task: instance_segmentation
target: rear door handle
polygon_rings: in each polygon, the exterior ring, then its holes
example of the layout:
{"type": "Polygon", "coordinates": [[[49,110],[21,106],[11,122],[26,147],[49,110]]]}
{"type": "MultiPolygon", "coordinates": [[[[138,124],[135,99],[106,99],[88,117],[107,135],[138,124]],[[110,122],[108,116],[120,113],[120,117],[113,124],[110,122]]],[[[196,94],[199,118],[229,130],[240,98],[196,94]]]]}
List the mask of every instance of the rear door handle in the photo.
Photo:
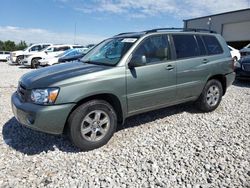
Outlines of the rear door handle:
{"type": "Polygon", "coordinates": [[[174,66],[172,65],[168,65],[168,67],[167,65],[165,69],[168,70],[173,70],[174,68],[174,66]]]}
{"type": "Polygon", "coordinates": [[[202,63],[206,64],[207,63],[210,61],[207,59],[203,59],[202,63]]]}

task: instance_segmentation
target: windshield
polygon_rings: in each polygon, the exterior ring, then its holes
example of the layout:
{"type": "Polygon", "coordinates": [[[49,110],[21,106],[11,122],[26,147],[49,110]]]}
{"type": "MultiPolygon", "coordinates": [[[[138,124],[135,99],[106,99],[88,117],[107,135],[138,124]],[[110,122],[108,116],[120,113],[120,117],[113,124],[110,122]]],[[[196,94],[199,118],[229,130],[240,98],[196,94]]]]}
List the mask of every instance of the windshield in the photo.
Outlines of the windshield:
{"type": "Polygon", "coordinates": [[[98,45],[83,57],[81,61],[88,63],[99,64],[113,66],[117,64],[128,50],[130,49],[132,45],[136,42],[137,38],[112,38],[104,41],[98,45]]]}

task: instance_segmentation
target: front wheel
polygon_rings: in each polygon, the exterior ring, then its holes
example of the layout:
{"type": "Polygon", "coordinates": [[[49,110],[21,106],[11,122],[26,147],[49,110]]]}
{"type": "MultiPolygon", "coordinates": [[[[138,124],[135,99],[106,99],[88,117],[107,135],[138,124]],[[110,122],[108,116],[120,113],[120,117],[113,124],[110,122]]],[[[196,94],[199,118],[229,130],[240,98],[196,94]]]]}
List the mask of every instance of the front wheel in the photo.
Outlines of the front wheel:
{"type": "Polygon", "coordinates": [[[17,65],[21,65],[22,63],[22,57],[20,56],[19,55],[16,59],[16,63],[17,65]]]}
{"type": "Polygon", "coordinates": [[[71,114],[68,120],[68,130],[69,136],[74,145],[75,145],[82,150],[86,151],[98,148],[106,144],[110,139],[113,135],[116,130],[117,122],[117,116],[113,108],[110,104],[105,101],[101,100],[92,100],[76,108],[71,114]]]}
{"type": "Polygon", "coordinates": [[[31,64],[31,68],[37,68],[39,65],[39,58],[34,58],[33,60],[32,58],[31,64]]]}
{"type": "Polygon", "coordinates": [[[220,103],[222,98],[223,90],[221,82],[217,80],[213,79],[207,82],[200,96],[196,102],[198,108],[203,111],[206,112],[210,112],[214,110],[218,107],[220,103]]]}

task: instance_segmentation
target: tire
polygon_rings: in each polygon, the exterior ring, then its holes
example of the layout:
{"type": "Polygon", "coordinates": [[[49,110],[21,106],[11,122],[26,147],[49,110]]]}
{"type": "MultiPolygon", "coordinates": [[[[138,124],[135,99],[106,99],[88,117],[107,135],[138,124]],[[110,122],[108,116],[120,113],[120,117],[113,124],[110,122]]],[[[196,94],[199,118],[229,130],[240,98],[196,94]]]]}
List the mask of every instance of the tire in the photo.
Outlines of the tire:
{"type": "Polygon", "coordinates": [[[16,59],[16,63],[17,65],[21,65],[21,61],[22,59],[19,55],[16,59]]]}
{"type": "Polygon", "coordinates": [[[212,79],[207,82],[200,96],[196,102],[197,108],[204,112],[210,112],[215,110],[219,105],[221,101],[223,93],[223,90],[221,82],[215,79],[212,79]]]}
{"type": "Polygon", "coordinates": [[[33,60],[32,58],[31,64],[31,68],[35,69],[39,66],[39,62],[37,61],[41,58],[34,58],[33,60]]]}
{"type": "Polygon", "coordinates": [[[116,113],[111,105],[105,101],[101,100],[92,100],[81,105],[74,110],[70,115],[67,123],[68,129],[67,129],[70,140],[72,141],[74,145],[84,151],[86,151],[98,148],[106,144],[110,139],[113,135],[116,130],[117,124],[117,117],[116,113]]]}

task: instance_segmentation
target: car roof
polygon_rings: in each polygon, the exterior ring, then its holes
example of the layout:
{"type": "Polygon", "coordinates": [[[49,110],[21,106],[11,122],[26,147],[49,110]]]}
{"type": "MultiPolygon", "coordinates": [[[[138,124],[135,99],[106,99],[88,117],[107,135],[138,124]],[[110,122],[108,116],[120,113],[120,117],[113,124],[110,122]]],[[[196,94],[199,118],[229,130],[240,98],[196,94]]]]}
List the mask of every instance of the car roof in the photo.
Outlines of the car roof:
{"type": "Polygon", "coordinates": [[[159,29],[155,29],[138,32],[133,32],[121,33],[111,38],[125,38],[130,37],[135,38],[139,38],[146,35],[155,34],[177,34],[181,33],[190,34],[216,34],[216,32],[211,30],[204,29],[200,29],[184,28],[157,28],[159,29]]]}

